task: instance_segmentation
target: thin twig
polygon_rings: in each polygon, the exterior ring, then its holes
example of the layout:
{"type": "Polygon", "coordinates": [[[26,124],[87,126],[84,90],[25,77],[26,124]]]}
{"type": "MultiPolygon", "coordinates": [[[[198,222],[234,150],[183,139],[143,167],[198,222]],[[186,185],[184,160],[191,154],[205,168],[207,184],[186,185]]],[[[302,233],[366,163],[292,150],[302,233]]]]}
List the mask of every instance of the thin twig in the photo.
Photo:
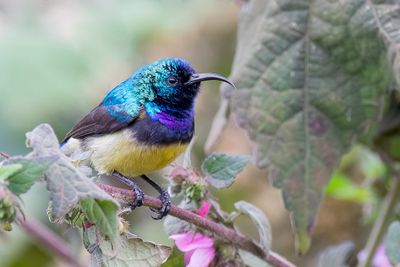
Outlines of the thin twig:
{"type": "Polygon", "coordinates": [[[0,156],[4,157],[5,158],[9,158],[9,155],[4,152],[0,152],[0,156]]]}
{"type": "Polygon", "coordinates": [[[20,227],[33,238],[54,252],[57,256],[68,264],[73,267],[84,267],[77,259],[76,255],[73,254],[69,248],[69,246],[66,242],[47,227],[38,221],[32,218],[26,220],[20,215],[17,220],[20,227]]]}
{"type": "MultiPolygon", "coordinates": [[[[255,255],[263,259],[270,264],[276,267],[295,267],[295,265],[283,257],[276,253],[271,251],[266,251],[250,239],[223,225],[202,217],[195,213],[172,205],[169,214],[170,215],[191,223],[201,228],[208,230],[225,239],[231,242],[240,248],[250,252],[255,255]]],[[[98,184],[99,187],[115,198],[131,203],[135,200],[135,195],[133,191],[120,188],[104,184],[98,184]]],[[[152,208],[160,208],[162,204],[160,200],[151,196],[145,195],[143,205],[152,208]]]]}

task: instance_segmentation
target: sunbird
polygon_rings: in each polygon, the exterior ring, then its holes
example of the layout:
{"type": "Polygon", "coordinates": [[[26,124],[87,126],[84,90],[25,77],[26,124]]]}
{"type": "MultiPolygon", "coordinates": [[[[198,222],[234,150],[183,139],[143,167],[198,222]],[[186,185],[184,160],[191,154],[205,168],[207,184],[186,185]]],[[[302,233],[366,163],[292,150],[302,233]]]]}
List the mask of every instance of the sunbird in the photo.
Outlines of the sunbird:
{"type": "Polygon", "coordinates": [[[115,87],[107,93],[101,103],[80,120],[67,134],[62,144],[62,150],[67,151],[77,151],[88,154],[89,164],[100,174],[112,175],[132,188],[136,196],[135,200],[131,205],[132,209],[142,205],[144,196],[143,190],[135,183],[134,178],[141,177],[160,193],[159,197],[162,202],[162,207],[158,210],[152,210],[157,214],[152,218],[160,219],[168,214],[171,204],[170,197],[167,191],[150,179],[146,174],[163,168],[175,160],[186,148],[194,135],[194,103],[199,91],[201,82],[208,80],[219,80],[234,86],[232,82],[220,75],[211,73],[197,73],[188,62],[180,58],[165,58],[144,66],[127,79],[115,87]]]}

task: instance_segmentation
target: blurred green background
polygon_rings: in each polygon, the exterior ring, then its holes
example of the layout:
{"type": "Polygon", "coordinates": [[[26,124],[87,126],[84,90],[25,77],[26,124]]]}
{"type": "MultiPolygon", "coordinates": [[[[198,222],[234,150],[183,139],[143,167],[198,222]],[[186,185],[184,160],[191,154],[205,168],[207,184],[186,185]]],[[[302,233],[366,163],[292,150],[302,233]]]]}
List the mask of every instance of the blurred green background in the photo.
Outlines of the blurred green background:
{"type": "MultiPolygon", "coordinates": [[[[199,71],[219,73],[228,76],[234,53],[236,24],[239,11],[238,1],[228,0],[113,0],[64,1],[58,0],[0,0],[0,150],[12,154],[19,154],[28,152],[25,146],[25,133],[40,123],[46,122],[51,124],[60,138],[87,112],[102,99],[103,95],[142,65],[163,57],[184,57],[199,71]]],[[[356,147],[343,161],[332,182],[327,188],[328,197],[324,201],[315,231],[312,249],[304,258],[295,257],[289,217],[283,206],[280,193],[269,185],[265,174],[249,166],[232,187],[217,194],[223,208],[233,210],[233,203],[241,199],[251,202],[263,209],[271,221],[273,232],[273,249],[301,266],[312,266],[319,252],[325,247],[351,238],[361,244],[366,238],[366,223],[373,220],[375,211],[379,209],[379,198],[371,188],[377,181],[382,181],[385,192],[385,168],[375,155],[365,148],[356,147]]],[[[0,235],[0,267],[66,266],[47,250],[14,227],[14,231],[0,235]]],[[[204,156],[203,146],[219,103],[218,82],[205,83],[196,105],[196,129],[195,162],[199,162],[204,156]]],[[[82,248],[79,234],[64,226],[52,225],[48,222],[46,211],[48,196],[43,184],[37,184],[23,199],[27,217],[34,216],[51,227],[71,243],[71,247],[83,261],[88,255],[82,248]]],[[[165,244],[171,244],[163,230],[162,223],[150,219],[150,212],[146,209],[138,209],[129,217],[132,231],[144,238],[165,244]]],[[[251,153],[251,146],[244,132],[236,126],[231,117],[228,126],[214,149],[235,154],[251,153]]],[[[244,227],[251,228],[249,222],[243,222],[244,227]]],[[[251,234],[255,234],[254,229],[246,229],[251,234]]]]}

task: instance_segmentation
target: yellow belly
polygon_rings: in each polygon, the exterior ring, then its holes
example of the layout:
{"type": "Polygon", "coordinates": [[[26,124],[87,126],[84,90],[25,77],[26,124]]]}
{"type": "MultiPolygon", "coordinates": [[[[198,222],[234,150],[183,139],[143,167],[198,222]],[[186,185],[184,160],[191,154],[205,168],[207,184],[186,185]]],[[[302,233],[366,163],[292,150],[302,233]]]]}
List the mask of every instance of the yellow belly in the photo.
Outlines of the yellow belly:
{"type": "Polygon", "coordinates": [[[86,148],[92,152],[91,157],[91,163],[96,170],[100,173],[105,173],[109,174],[115,171],[119,172],[125,176],[130,177],[136,176],[158,170],[166,166],[175,160],[181,153],[185,151],[187,144],[176,143],[176,144],[159,146],[155,145],[150,146],[138,144],[132,137],[128,130],[124,130],[110,135],[95,137],[88,139],[86,143],[86,148]]]}

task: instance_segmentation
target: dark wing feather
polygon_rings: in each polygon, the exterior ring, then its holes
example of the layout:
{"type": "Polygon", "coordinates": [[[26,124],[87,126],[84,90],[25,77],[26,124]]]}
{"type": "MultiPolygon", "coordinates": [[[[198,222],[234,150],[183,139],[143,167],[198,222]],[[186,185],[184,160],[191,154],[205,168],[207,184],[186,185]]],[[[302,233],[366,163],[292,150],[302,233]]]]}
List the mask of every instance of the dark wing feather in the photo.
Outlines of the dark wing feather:
{"type": "Polygon", "coordinates": [[[133,117],[124,112],[119,111],[118,116],[114,116],[110,114],[110,107],[112,111],[112,107],[109,106],[107,107],[101,104],[95,108],[88,114],[77,123],[66,136],[63,142],[64,143],[71,138],[75,138],[79,139],[94,135],[99,135],[111,133],[115,132],[129,125],[135,121],[139,116],[133,117]]]}

